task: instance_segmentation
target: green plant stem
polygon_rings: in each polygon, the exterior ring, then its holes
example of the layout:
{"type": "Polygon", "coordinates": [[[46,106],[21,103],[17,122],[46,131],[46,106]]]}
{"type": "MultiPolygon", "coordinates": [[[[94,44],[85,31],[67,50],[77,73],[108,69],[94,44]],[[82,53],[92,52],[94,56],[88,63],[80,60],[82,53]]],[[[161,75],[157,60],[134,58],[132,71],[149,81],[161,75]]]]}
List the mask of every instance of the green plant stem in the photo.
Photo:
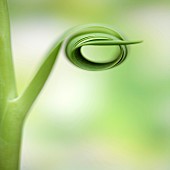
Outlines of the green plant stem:
{"type": "Polygon", "coordinates": [[[1,125],[1,139],[0,144],[1,142],[0,149],[0,169],[5,170],[19,170],[20,154],[21,139],[22,133],[23,122],[18,118],[19,113],[16,109],[15,107],[9,107],[11,108],[7,111],[7,115],[9,115],[6,117],[1,125]]]}
{"type": "Polygon", "coordinates": [[[21,122],[17,121],[17,117],[12,113],[16,112],[12,109],[12,106],[10,109],[8,102],[9,100],[15,98],[17,95],[15,80],[14,70],[13,66],[11,49],[10,30],[9,16],[8,12],[7,1],[5,0],[0,0],[0,170],[18,170],[19,168],[19,159],[21,132],[21,122]],[[10,115],[10,119],[6,119],[6,115],[10,115]]]}
{"type": "MultiPolygon", "coordinates": [[[[10,30],[9,16],[8,12],[7,1],[5,0],[0,0],[0,104],[0,112],[4,111],[7,99],[13,98],[16,97],[16,88],[14,72],[13,64],[12,59],[11,47],[10,30]]],[[[2,114],[0,114],[0,121],[2,117],[2,114]]]]}

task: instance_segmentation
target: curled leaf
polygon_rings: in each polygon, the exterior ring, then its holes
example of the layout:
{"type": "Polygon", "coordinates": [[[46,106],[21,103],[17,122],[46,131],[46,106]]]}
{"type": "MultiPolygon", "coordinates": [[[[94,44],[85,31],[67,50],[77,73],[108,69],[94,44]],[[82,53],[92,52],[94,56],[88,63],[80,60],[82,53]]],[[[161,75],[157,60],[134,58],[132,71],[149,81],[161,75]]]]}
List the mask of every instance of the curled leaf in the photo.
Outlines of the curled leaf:
{"type": "Polygon", "coordinates": [[[65,50],[68,58],[72,63],[81,68],[87,70],[93,70],[93,71],[109,69],[114,67],[120,64],[126,59],[128,51],[127,46],[127,45],[138,43],[142,42],[140,41],[126,41],[121,34],[109,27],[98,25],[88,25],[86,26],[81,26],[71,32],[71,34],[68,39],[67,37],[65,50]],[[93,56],[89,57],[91,58],[90,60],[88,56],[84,56],[82,48],[87,46],[90,46],[95,48],[95,46],[100,47],[97,49],[103,48],[103,46],[107,47],[109,46],[110,47],[105,49],[110,50],[113,52],[112,56],[106,56],[107,52],[105,52],[106,54],[102,56],[98,54],[100,56],[93,56]],[[113,50],[114,50],[116,45],[118,53],[115,54],[113,50]],[[100,58],[103,57],[103,59],[100,58]]]}
{"type": "Polygon", "coordinates": [[[122,63],[126,59],[128,52],[127,45],[139,43],[142,41],[128,41],[123,38],[120,34],[111,28],[105,26],[99,25],[86,25],[78,27],[72,29],[67,32],[56,42],[54,46],[41,64],[38,70],[30,83],[23,92],[22,94],[12,101],[13,102],[22,105],[23,113],[23,118],[28,111],[39,94],[45,83],[53,67],[61,47],[63,43],[67,57],[73,64],[82,69],[94,71],[104,70],[112,68],[122,63]],[[97,50],[101,53],[92,52],[92,48],[96,48],[95,51],[97,50]],[[85,52],[84,48],[89,47],[85,50],[90,50],[90,53],[85,52]],[[111,50],[109,58],[107,55],[109,50],[111,50]],[[103,48],[106,48],[104,52],[103,54],[100,50],[104,50],[103,48]],[[96,53],[99,56],[95,56],[96,53]]]}

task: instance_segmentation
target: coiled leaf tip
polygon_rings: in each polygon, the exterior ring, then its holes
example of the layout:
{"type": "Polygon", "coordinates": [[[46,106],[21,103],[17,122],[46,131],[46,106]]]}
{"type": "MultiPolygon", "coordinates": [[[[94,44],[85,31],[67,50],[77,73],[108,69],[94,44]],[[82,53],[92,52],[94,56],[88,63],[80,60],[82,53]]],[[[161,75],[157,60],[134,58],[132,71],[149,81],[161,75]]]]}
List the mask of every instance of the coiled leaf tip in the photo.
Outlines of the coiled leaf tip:
{"type": "MultiPolygon", "coordinates": [[[[142,41],[126,41],[121,34],[109,27],[96,25],[84,25],[86,26],[81,26],[72,30],[68,38],[67,37],[65,51],[68,58],[73,64],[83,69],[87,70],[91,70],[95,71],[100,70],[104,70],[112,68],[120,64],[126,59],[128,52],[127,45],[139,43],[142,41]],[[88,49],[92,49],[92,47],[99,47],[95,49],[97,50],[101,47],[100,46],[110,47],[105,49],[108,50],[112,50],[113,54],[110,54],[113,56],[105,56],[105,53],[102,60],[101,55],[97,56],[86,56],[83,53],[82,47],[92,46],[88,49]],[[115,54],[114,50],[118,51],[115,54]]],[[[89,54],[88,52],[87,55],[89,54]]],[[[95,51],[94,54],[95,55],[95,51]]]]}

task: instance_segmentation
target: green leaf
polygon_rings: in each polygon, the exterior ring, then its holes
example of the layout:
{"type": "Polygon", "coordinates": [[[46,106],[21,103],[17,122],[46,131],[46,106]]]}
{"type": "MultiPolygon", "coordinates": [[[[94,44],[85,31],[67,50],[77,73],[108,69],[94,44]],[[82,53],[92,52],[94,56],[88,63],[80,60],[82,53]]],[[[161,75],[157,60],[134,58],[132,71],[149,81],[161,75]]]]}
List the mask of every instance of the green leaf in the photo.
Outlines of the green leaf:
{"type": "MultiPolygon", "coordinates": [[[[139,43],[142,41],[129,41],[125,40],[120,34],[111,28],[101,25],[84,25],[82,26],[76,27],[66,32],[56,43],[40,66],[37,72],[30,83],[25,90],[20,96],[10,102],[15,103],[20,106],[20,111],[21,109],[23,114],[22,117],[24,118],[43,87],[52,69],[58,55],[60,49],[63,43],[65,46],[65,51],[68,58],[73,64],[82,69],[93,71],[97,71],[109,69],[114,67],[120,64],[124,61],[127,56],[128,48],[127,50],[127,45],[139,43]],[[99,56],[101,57],[91,55],[91,48],[93,48],[96,47],[99,52],[105,48],[110,51],[108,56],[99,56]],[[91,46],[90,51],[84,54],[83,47],[88,47],[91,46]]],[[[108,50],[107,53],[103,50],[103,54],[108,55],[108,50]]],[[[95,55],[96,53],[92,53],[95,55]]]]}

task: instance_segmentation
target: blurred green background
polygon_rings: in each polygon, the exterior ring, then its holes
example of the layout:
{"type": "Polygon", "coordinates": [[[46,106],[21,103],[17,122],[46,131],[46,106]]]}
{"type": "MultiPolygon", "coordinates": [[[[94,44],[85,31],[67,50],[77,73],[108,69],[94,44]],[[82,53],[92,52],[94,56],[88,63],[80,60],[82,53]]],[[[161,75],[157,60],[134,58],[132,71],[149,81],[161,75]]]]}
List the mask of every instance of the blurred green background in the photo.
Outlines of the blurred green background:
{"type": "Polygon", "coordinates": [[[155,1],[151,0],[136,1],[132,0],[38,0],[9,0],[9,7],[11,18],[11,24],[12,42],[16,74],[17,81],[20,93],[25,88],[41,60],[53,43],[68,29],[77,25],[91,23],[99,23],[108,24],[123,33],[130,40],[145,40],[142,44],[130,46],[130,50],[127,60],[119,66],[110,70],[98,72],[91,72],[82,70],[77,68],[67,61],[65,55],[62,51],[46,85],[30,113],[26,121],[23,136],[21,163],[22,170],[124,170],[170,170],[170,54],[170,1],[162,0],[155,1]]]}

